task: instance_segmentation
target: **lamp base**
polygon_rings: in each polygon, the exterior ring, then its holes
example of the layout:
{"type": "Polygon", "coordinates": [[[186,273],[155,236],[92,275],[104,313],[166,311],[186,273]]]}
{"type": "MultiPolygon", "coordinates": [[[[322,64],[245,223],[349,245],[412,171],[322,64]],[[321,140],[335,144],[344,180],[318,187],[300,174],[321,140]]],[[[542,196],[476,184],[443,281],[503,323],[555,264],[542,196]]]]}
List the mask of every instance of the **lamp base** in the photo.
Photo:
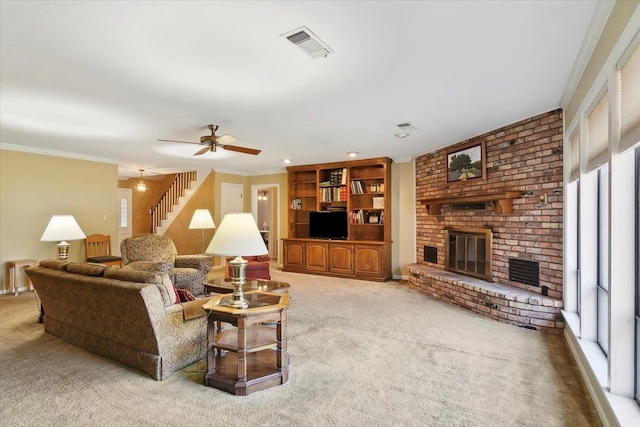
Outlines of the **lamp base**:
{"type": "Polygon", "coordinates": [[[61,241],[58,245],[57,243],[58,251],[58,259],[64,261],[68,260],[69,254],[69,249],[70,245],[69,243],[65,241],[61,241]]]}
{"type": "Polygon", "coordinates": [[[234,291],[231,299],[227,304],[228,307],[240,309],[246,309],[250,304],[249,300],[246,299],[244,295],[243,287],[246,281],[246,267],[249,262],[245,260],[240,256],[238,256],[229,262],[232,272],[232,284],[234,287],[234,291]]]}

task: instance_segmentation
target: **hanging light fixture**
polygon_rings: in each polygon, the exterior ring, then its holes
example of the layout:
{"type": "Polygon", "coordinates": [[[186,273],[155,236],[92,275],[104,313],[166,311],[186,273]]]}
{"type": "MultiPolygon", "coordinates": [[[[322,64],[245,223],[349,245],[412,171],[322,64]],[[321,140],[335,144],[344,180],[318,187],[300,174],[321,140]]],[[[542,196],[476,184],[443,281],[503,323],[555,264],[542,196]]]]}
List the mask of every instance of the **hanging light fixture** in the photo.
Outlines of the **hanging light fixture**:
{"type": "Polygon", "coordinates": [[[264,201],[268,200],[268,198],[269,194],[267,190],[264,190],[262,189],[258,191],[258,197],[257,197],[259,201],[264,201]]]}
{"type": "Polygon", "coordinates": [[[145,192],[146,190],[146,185],[143,179],[142,172],[143,174],[144,169],[139,169],[140,173],[140,181],[136,186],[136,190],[139,192],[145,192]]]}

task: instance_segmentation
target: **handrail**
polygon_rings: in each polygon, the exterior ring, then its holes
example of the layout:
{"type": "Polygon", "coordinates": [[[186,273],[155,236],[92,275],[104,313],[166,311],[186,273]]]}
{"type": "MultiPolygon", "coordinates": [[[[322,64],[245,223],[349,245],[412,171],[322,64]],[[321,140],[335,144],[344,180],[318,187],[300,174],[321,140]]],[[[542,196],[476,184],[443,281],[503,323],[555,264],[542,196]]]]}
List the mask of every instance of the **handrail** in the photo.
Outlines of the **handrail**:
{"type": "Polygon", "coordinates": [[[197,171],[191,171],[189,172],[182,172],[177,174],[169,188],[154,207],[149,210],[150,218],[150,232],[155,234],[162,221],[167,219],[168,213],[173,210],[173,206],[179,204],[179,198],[184,196],[186,189],[190,188],[191,182],[197,179],[197,171]]]}

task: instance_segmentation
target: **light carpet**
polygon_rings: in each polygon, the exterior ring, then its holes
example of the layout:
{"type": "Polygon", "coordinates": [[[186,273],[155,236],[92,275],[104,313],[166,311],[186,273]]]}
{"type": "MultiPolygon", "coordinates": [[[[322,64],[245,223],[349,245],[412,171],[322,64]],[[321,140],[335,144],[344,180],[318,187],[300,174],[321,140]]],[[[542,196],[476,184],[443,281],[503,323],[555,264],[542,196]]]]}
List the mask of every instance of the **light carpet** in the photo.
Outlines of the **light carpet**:
{"type": "Polygon", "coordinates": [[[37,307],[32,292],[0,296],[0,425],[23,426],[238,426],[242,425],[291,426],[600,426],[599,419],[562,335],[537,332],[503,324],[430,298],[396,282],[378,283],[272,271],[273,279],[290,283],[292,300],[288,313],[288,347],[291,361],[289,383],[240,398],[203,385],[205,359],[159,383],[131,368],[80,349],[44,332],[37,320],[37,307]]]}

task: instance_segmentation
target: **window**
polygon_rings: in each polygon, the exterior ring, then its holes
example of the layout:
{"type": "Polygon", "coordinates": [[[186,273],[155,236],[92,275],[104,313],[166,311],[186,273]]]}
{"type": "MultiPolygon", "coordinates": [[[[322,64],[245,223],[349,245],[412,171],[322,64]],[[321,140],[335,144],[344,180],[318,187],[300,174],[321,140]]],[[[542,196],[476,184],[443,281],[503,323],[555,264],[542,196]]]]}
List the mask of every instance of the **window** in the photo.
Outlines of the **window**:
{"type": "Polygon", "coordinates": [[[598,224],[597,255],[598,274],[597,287],[597,340],[604,353],[608,355],[609,300],[609,289],[608,278],[609,256],[608,249],[609,229],[608,224],[609,200],[608,193],[609,175],[608,165],[605,165],[598,170],[598,211],[597,220],[598,224]]]}
{"type": "Polygon", "coordinates": [[[120,200],[120,228],[127,228],[128,226],[128,207],[127,198],[123,196],[120,200]]]}

